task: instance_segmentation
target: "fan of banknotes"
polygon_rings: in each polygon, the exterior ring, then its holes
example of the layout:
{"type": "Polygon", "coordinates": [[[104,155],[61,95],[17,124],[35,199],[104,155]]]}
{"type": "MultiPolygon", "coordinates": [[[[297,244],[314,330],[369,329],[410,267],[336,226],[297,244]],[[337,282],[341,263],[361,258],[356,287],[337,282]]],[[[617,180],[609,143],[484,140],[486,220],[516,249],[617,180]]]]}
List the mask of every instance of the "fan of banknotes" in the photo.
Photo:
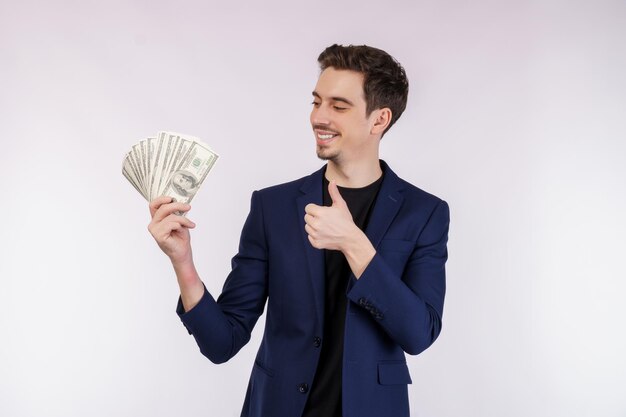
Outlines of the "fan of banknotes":
{"type": "Polygon", "coordinates": [[[159,196],[169,196],[178,202],[189,203],[194,196],[218,158],[217,154],[197,138],[178,133],[161,131],[154,137],[147,138],[134,145],[124,158],[122,169],[122,173],[134,187],[146,200],[150,201],[159,196]]]}

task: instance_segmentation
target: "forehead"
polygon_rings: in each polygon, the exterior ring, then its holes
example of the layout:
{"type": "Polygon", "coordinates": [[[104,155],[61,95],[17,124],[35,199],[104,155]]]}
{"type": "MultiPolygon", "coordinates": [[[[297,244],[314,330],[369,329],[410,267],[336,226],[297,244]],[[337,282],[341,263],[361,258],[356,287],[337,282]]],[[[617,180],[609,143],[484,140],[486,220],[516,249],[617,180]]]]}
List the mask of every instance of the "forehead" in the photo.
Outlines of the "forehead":
{"type": "Polygon", "coordinates": [[[350,70],[338,70],[330,66],[322,72],[315,87],[315,91],[321,98],[332,97],[341,97],[346,98],[355,103],[362,101],[364,104],[364,93],[363,89],[364,77],[362,73],[350,70]]]}

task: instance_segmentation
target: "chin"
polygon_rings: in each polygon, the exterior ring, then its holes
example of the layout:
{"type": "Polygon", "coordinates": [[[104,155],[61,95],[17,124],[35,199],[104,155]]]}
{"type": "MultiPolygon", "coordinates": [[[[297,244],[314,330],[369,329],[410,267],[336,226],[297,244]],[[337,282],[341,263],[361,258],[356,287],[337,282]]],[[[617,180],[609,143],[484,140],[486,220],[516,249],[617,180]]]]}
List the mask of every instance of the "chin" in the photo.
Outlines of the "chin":
{"type": "Polygon", "coordinates": [[[328,149],[325,149],[318,146],[317,149],[317,155],[319,159],[326,161],[335,161],[339,158],[339,154],[338,152],[334,152],[328,149]]]}

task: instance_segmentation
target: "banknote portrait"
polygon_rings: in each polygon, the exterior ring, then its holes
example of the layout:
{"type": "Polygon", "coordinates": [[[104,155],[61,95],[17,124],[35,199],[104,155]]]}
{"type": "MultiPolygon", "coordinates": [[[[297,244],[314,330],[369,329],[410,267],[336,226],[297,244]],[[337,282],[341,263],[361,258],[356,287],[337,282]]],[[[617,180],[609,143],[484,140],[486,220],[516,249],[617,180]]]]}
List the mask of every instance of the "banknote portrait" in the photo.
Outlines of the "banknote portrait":
{"type": "Polygon", "coordinates": [[[198,181],[194,175],[186,171],[181,170],[174,173],[171,180],[171,185],[179,195],[187,197],[195,192],[197,187],[198,181]]]}

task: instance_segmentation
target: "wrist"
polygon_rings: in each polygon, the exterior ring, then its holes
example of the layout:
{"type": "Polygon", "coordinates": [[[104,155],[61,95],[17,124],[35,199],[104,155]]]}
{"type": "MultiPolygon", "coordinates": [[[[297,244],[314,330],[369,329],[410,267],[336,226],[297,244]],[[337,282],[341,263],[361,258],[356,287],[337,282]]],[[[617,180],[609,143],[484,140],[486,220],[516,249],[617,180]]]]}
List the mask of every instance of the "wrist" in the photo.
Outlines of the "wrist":
{"type": "Polygon", "coordinates": [[[352,230],[344,237],[343,241],[339,250],[347,257],[351,254],[354,253],[357,248],[363,244],[363,239],[369,241],[363,231],[354,224],[352,230]]]}
{"type": "Polygon", "coordinates": [[[185,312],[187,312],[197,305],[202,298],[205,291],[204,286],[197,272],[192,260],[184,262],[172,262],[177,278],[178,284],[180,289],[181,299],[185,312]]]}
{"type": "Polygon", "coordinates": [[[348,262],[353,273],[357,279],[359,278],[375,255],[376,251],[364,232],[357,228],[356,231],[346,242],[342,251],[348,262]]]}
{"type": "Polygon", "coordinates": [[[172,260],[172,264],[180,286],[185,287],[195,286],[200,279],[192,259],[192,258],[180,261],[176,261],[172,260]]]}

